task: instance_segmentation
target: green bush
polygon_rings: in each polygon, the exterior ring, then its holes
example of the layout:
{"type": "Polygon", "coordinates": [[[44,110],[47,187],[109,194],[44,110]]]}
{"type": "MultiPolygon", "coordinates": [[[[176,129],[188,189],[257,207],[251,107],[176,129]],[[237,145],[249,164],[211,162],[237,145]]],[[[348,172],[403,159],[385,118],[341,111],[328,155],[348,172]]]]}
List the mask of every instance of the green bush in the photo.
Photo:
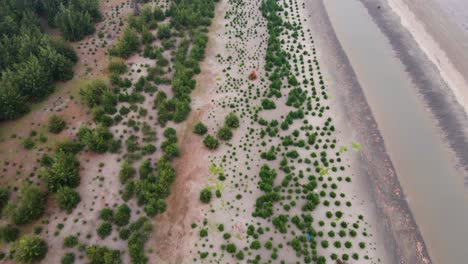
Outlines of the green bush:
{"type": "Polygon", "coordinates": [[[263,109],[267,110],[276,109],[276,104],[272,101],[268,99],[262,99],[261,103],[263,108],[263,109]]]}
{"type": "Polygon", "coordinates": [[[83,100],[86,104],[88,107],[92,108],[96,106],[102,106],[104,99],[105,95],[109,93],[112,93],[105,82],[102,80],[97,79],[99,80],[95,80],[81,88],[80,89],[79,93],[83,100]]]}
{"type": "Polygon", "coordinates": [[[138,37],[138,36],[135,31],[128,27],[124,29],[124,31],[123,35],[121,38],[109,51],[110,54],[116,56],[124,58],[127,58],[131,56],[134,52],[138,51],[140,44],[138,37]]]}
{"type": "Polygon", "coordinates": [[[130,219],[131,214],[131,210],[126,204],[122,204],[116,208],[114,216],[114,223],[119,226],[124,226],[128,224],[130,219]]]}
{"type": "Polygon", "coordinates": [[[48,122],[48,131],[52,133],[57,134],[61,132],[66,126],[66,124],[65,120],[61,117],[56,115],[53,115],[49,117],[48,122]]]}
{"type": "Polygon", "coordinates": [[[208,236],[208,230],[206,229],[201,229],[199,232],[199,236],[202,238],[208,236]]]}
{"type": "Polygon", "coordinates": [[[79,242],[77,237],[72,235],[68,235],[70,236],[65,237],[63,242],[63,246],[67,248],[72,248],[78,245],[79,242]]]}
{"type": "Polygon", "coordinates": [[[212,195],[212,193],[210,189],[208,188],[204,188],[200,193],[200,201],[203,203],[207,204],[211,201],[212,195]]]}
{"type": "Polygon", "coordinates": [[[231,112],[225,118],[225,125],[230,128],[238,128],[240,123],[239,119],[235,113],[231,112]]]}
{"type": "Polygon", "coordinates": [[[210,135],[208,135],[204,138],[203,142],[206,147],[210,149],[217,149],[219,145],[219,141],[214,137],[210,135]]]}
{"type": "Polygon", "coordinates": [[[76,157],[72,154],[61,152],[57,152],[53,157],[53,164],[49,167],[43,168],[41,172],[41,176],[44,177],[48,190],[52,192],[56,192],[63,187],[67,187],[74,188],[78,186],[80,182],[79,168],[80,164],[76,157]]]}
{"type": "Polygon", "coordinates": [[[198,122],[194,127],[193,133],[194,132],[196,134],[201,135],[205,135],[208,131],[207,127],[201,122],[198,122]]]}
{"type": "Polygon", "coordinates": [[[5,206],[8,202],[9,197],[9,193],[8,189],[4,188],[0,188],[0,212],[2,211],[5,206]]]}
{"type": "Polygon", "coordinates": [[[73,189],[69,187],[64,187],[59,189],[55,195],[55,198],[59,207],[60,208],[68,211],[69,212],[78,205],[81,200],[79,193],[73,189]]]}
{"type": "Polygon", "coordinates": [[[17,200],[16,204],[9,203],[5,209],[7,215],[12,223],[19,225],[26,224],[32,221],[37,219],[42,216],[45,210],[46,203],[45,199],[45,195],[40,191],[38,187],[30,183],[25,182],[22,186],[19,191],[17,196],[17,200]]]}
{"type": "Polygon", "coordinates": [[[244,258],[244,252],[241,250],[237,252],[236,255],[235,255],[238,260],[243,260],[244,258]]]}
{"type": "Polygon", "coordinates": [[[134,177],[136,173],[136,169],[129,164],[128,162],[124,161],[121,165],[120,171],[119,174],[119,178],[121,183],[124,184],[130,179],[134,177]]]}
{"type": "Polygon", "coordinates": [[[108,208],[103,208],[100,212],[100,218],[105,221],[113,221],[113,219],[114,213],[112,209],[108,208]]]}
{"type": "Polygon", "coordinates": [[[93,129],[91,129],[85,126],[81,126],[79,130],[77,135],[80,141],[84,144],[91,150],[98,153],[103,153],[107,151],[113,152],[117,152],[120,148],[120,141],[114,140],[113,135],[107,127],[99,126],[93,129]]]}
{"type": "Polygon", "coordinates": [[[70,253],[66,253],[61,259],[61,264],[73,264],[75,261],[75,255],[76,254],[68,252],[70,253]]]}
{"type": "Polygon", "coordinates": [[[171,37],[171,28],[169,24],[161,24],[159,25],[158,26],[158,31],[157,35],[159,39],[167,39],[171,37]]]}
{"type": "MultiPolygon", "coordinates": [[[[76,141],[70,140],[64,140],[66,141],[57,142],[56,144],[56,148],[57,152],[62,152],[72,154],[76,154],[80,152],[83,148],[85,146],[81,143],[76,141]]],[[[51,165],[53,164],[53,159],[51,158],[50,166],[51,165]]]]}
{"type": "Polygon", "coordinates": [[[86,255],[90,264],[118,264],[122,263],[121,257],[121,253],[117,250],[113,250],[106,247],[99,246],[95,245],[93,245],[86,248],[86,255]]]}
{"type": "Polygon", "coordinates": [[[127,71],[127,67],[122,59],[117,59],[115,58],[111,60],[108,65],[108,69],[110,73],[118,74],[119,75],[124,73],[127,71]]]}
{"type": "Polygon", "coordinates": [[[226,251],[232,254],[236,252],[237,248],[235,244],[231,243],[228,243],[226,246],[226,251]]]}
{"type": "Polygon", "coordinates": [[[97,230],[96,230],[99,237],[103,239],[109,236],[112,232],[112,224],[109,222],[103,222],[98,226],[97,230]]]}
{"type": "Polygon", "coordinates": [[[25,149],[29,150],[34,148],[35,147],[35,143],[31,137],[28,137],[23,140],[22,139],[22,144],[25,149]]]}
{"type": "Polygon", "coordinates": [[[48,248],[46,243],[39,236],[33,235],[25,235],[15,244],[13,248],[15,253],[14,252],[14,257],[17,262],[24,263],[31,263],[38,262],[46,256],[48,248]]]}
{"type": "Polygon", "coordinates": [[[261,247],[261,243],[257,240],[256,240],[252,242],[250,246],[251,249],[256,250],[260,249],[261,247]]]}
{"type": "Polygon", "coordinates": [[[218,132],[218,137],[223,140],[227,141],[233,138],[233,134],[230,128],[226,126],[224,126],[220,128],[218,132]]]}
{"type": "Polygon", "coordinates": [[[2,241],[6,243],[9,243],[15,241],[19,237],[20,231],[17,227],[10,225],[0,226],[0,241],[2,241]]]}

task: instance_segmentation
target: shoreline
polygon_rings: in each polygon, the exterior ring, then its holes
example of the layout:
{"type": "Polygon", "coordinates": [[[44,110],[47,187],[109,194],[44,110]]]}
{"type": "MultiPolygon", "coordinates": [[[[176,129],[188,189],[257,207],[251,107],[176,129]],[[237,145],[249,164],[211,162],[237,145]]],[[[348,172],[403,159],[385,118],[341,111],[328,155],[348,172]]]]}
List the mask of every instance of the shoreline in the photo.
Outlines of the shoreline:
{"type": "Polygon", "coordinates": [[[318,0],[308,3],[315,6],[309,10],[309,19],[316,20],[313,24],[318,24],[317,28],[320,38],[320,42],[325,42],[321,46],[321,56],[327,58],[321,60],[326,62],[326,68],[333,69],[334,74],[325,74],[333,77],[334,85],[347,88],[341,90],[340,100],[342,108],[352,126],[356,129],[359,141],[364,146],[360,157],[361,163],[361,168],[366,174],[372,187],[371,195],[376,202],[375,206],[384,223],[386,233],[391,235],[385,242],[386,249],[391,249],[393,257],[392,263],[432,263],[429,256],[420,232],[411,213],[409,206],[405,199],[393,165],[387,152],[381,135],[361,87],[350,63],[336,36],[322,1],[318,0]]]}
{"type": "Polygon", "coordinates": [[[417,89],[417,91],[422,97],[427,108],[432,114],[437,127],[441,130],[441,136],[453,153],[455,161],[463,170],[465,178],[468,172],[468,141],[467,131],[468,123],[467,109],[461,103],[463,100],[453,88],[453,84],[447,84],[442,68],[435,65],[433,60],[428,57],[427,53],[414,37],[407,27],[394,27],[395,23],[400,23],[401,15],[396,13],[394,5],[390,4],[393,0],[377,1],[385,8],[377,9],[375,1],[363,0],[359,0],[366,8],[376,24],[387,37],[394,51],[404,66],[406,71],[417,89]]]}

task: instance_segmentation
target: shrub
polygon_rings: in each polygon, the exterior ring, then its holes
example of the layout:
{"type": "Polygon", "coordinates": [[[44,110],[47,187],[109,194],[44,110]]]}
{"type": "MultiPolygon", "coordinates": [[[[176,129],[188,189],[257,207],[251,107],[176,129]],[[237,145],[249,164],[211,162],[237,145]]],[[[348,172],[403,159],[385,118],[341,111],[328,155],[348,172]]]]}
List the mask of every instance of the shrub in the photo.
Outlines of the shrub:
{"type": "Polygon", "coordinates": [[[80,182],[79,168],[80,164],[79,162],[73,154],[61,152],[57,152],[53,157],[53,161],[52,166],[48,168],[44,168],[41,172],[41,174],[45,179],[48,190],[52,192],[56,192],[60,189],[64,187],[69,187],[74,188],[78,186],[80,182]]]}
{"type": "Polygon", "coordinates": [[[3,242],[9,243],[14,241],[17,240],[18,237],[20,233],[20,231],[17,227],[10,225],[6,225],[1,227],[0,228],[0,241],[5,241],[3,242]]]}
{"type": "Polygon", "coordinates": [[[171,37],[171,28],[169,24],[160,24],[158,27],[158,31],[157,35],[159,39],[167,39],[171,37]]]}
{"type": "Polygon", "coordinates": [[[15,253],[14,257],[17,262],[24,263],[29,263],[38,262],[44,258],[47,253],[47,245],[39,236],[33,235],[25,235],[19,240],[17,244],[15,244],[13,248],[15,253]]]}
{"type": "Polygon", "coordinates": [[[100,264],[105,263],[118,264],[122,263],[120,253],[118,250],[113,250],[106,247],[96,246],[98,245],[93,245],[86,248],[86,255],[90,264],[100,264]]]}
{"type": "Polygon", "coordinates": [[[244,258],[244,252],[241,250],[237,252],[236,255],[235,255],[238,260],[243,260],[244,258]]]}
{"type": "Polygon", "coordinates": [[[61,264],[73,264],[75,261],[75,254],[70,252],[68,253],[66,253],[61,259],[61,264]]]}
{"type": "Polygon", "coordinates": [[[210,189],[208,188],[204,188],[200,193],[200,201],[203,203],[207,204],[211,201],[212,195],[212,193],[210,189]]]}
{"type": "Polygon", "coordinates": [[[0,212],[2,211],[5,206],[8,202],[9,197],[9,193],[8,189],[4,188],[0,188],[0,212]]]}
{"type": "Polygon", "coordinates": [[[52,133],[57,134],[61,132],[66,126],[66,124],[65,120],[61,117],[56,115],[53,115],[49,117],[48,122],[48,131],[52,133]]]}
{"type": "Polygon", "coordinates": [[[78,245],[79,242],[77,237],[75,236],[70,235],[70,236],[65,237],[63,242],[63,246],[67,248],[72,248],[78,245]]]}
{"type": "Polygon", "coordinates": [[[33,185],[30,183],[24,183],[18,193],[17,198],[17,203],[15,204],[9,203],[5,209],[8,216],[10,218],[11,222],[18,225],[25,224],[37,219],[42,216],[45,210],[45,195],[39,190],[37,186],[33,185]]]}
{"type": "Polygon", "coordinates": [[[262,99],[261,103],[263,108],[263,109],[267,110],[276,109],[276,104],[272,101],[268,99],[262,99]]]}
{"type": "Polygon", "coordinates": [[[22,144],[25,149],[29,150],[34,148],[35,147],[35,143],[31,137],[28,137],[23,140],[22,139],[22,144]]]}
{"type": "Polygon", "coordinates": [[[108,67],[108,69],[110,73],[118,74],[119,75],[124,73],[127,71],[127,67],[122,59],[113,59],[109,62],[108,67]]]}
{"type": "Polygon", "coordinates": [[[194,127],[193,133],[194,132],[196,134],[200,135],[204,135],[206,134],[208,130],[206,126],[201,122],[198,122],[194,127]]]}
{"type": "Polygon", "coordinates": [[[323,248],[328,248],[329,244],[327,240],[323,240],[322,242],[321,240],[321,244],[323,248]]]}
{"type": "Polygon", "coordinates": [[[124,226],[128,224],[130,219],[131,213],[131,209],[125,204],[123,204],[116,208],[116,210],[114,216],[114,221],[116,225],[120,226],[124,226]]]}
{"type": "Polygon", "coordinates": [[[208,135],[204,138],[203,142],[206,147],[210,149],[217,149],[219,146],[219,141],[217,139],[210,135],[208,135]]]}
{"type": "Polygon", "coordinates": [[[107,127],[99,126],[93,129],[91,129],[85,126],[81,126],[77,135],[80,141],[83,143],[91,150],[98,153],[103,153],[107,151],[116,152],[120,149],[120,141],[113,140],[113,135],[107,127]]]}
{"type": "Polygon", "coordinates": [[[225,125],[230,128],[238,128],[240,123],[239,119],[235,113],[231,112],[225,118],[225,125]]]}
{"type": "Polygon", "coordinates": [[[224,126],[220,128],[218,132],[218,137],[223,140],[227,141],[233,138],[233,134],[230,128],[226,126],[224,126]]]}
{"type": "MultiPolygon", "coordinates": [[[[84,145],[79,142],[74,141],[70,140],[67,140],[63,141],[56,143],[56,148],[57,152],[62,152],[72,154],[76,154],[80,152],[83,149],[84,145]]],[[[53,164],[53,159],[51,158],[50,166],[51,165],[53,164]]]]}
{"type": "Polygon", "coordinates": [[[55,195],[56,200],[59,207],[59,208],[69,211],[67,212],[71,212],[72,209],[76,207],[81,200],[81,199],[77,191],[69,187],[64,187],[60,189],[59,189],[55,195]]]}
{"type": "Polygon", "coordinates": [[[113,210],[109,208],[103,208],[100,212],[100,218],[105,221],[113,221],[113,210]]]}
{"type": "Polygon", "coordinates": [[[257,240],[256,240],[252,242],[250,246],[251,249],[257,250],[261,248],[261,245],[259,241],[257,240]]]}
{"type": "Polygon", "coordinates": [[[124,161],[121,166],[119,174],[119,178],[121,183],[124,184],[131,178],[133,178],[136,173],[136,169],[129,164],[128,162],[124,161]]]}
{"type": "Polygon", "coordinates": [[[201,229],[199,232],[199,236],[202,237],[204,237],[208,236],[208,230],[206,229],[201,229]]]}
{"type": "Polygon", "coordinates": [[[111,234],[112,230],[112,224],[109,222],[103,222],[98,226],[97,231],[98,236],[103,239],[107,237],[111,234]]]}
{"type": "Polygon", "coordinates": [[[233,253],[235,253],[237,249],[235,245],[236,244],[230,243],[229,242],[226,246],[226,251],[232,254],[233,253]]]}
{"type": "Polygon", "coordinates": [[[102,105],[103,101],[104,101],[103,98],[105,94],[111,92],[106,84],[103,80],[98,80],[93,81],[80,89],[79,93],[86,105],[91,108],[102,105]]]}
{"type": "Polygon", "coordinates": [[[139,42],[138,35],[131,28],[127,27],[124,31],[122,38],[119,40],[117,44],[112,47],[109,51],[110,54],[113,55],[124,58],[128,58],[129,57],[135,52],[138,50],[140,44],[139,42]]]}

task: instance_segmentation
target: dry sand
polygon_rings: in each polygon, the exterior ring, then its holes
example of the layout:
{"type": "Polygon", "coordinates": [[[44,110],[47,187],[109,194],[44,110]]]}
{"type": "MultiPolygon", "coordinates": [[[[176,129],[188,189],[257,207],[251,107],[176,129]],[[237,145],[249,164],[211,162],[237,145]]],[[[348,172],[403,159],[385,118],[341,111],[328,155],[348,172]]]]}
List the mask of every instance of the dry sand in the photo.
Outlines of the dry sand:
{"type": "MultiPolygon", "coordinates": [[[[256,69],[260,78],[264,76],[263,66],[266,46],[264,25],[260,26],[256,24],[263,20],[258,9],[258,3],[249,2],[243,10],[250,18],[243,34],[255,28],[257,35],[250,36],[247,40],[236,45],[226,45],[237,41],[228,39],[234,29],[221,26],[228,24],[229,20],[224,17],[231,11],[227,0],[218,2],[216,16],[210,29],[210,39],[205,58],[201,65],[202,72],[197,78],[197,87],[193,94],[192,113],[181,136],[182,156],[176,161],[177,171],[177,178],[168,201],[168,210],[155,220],[156,230],[155,239],[147,246],[155,249],[158,256],[153,263],[193,263],[193,259],[198,257],[197,250],[202,250],[201,243],[214,245],[216,251],[220,252],[217,248],[224,243],[221,232],[216,230],[216,225],[223,223],[227,232],[231,232],[239,249],[250,244],[245,232],[248,224],[259,222],[263,226],[269,226],[268,222],[260,218],[252,218],[251,214],[256,199],[261,193],[256,186],[259,168],[265,161],[257,159],[261,150],[255,135],[250,134],[248,128],[257,128],[259,124],[248,124],[249,118],[243,118],[239,129],[235,131],[234,138],[230,141],[237,150],[237,160],[222,161],[224,155],[228,157],[233,153],[233,149],[223,145],[214,152],[206,150],[202,144],[200,137],[190,132],[191,125],[200,120],[207,124],[211,133],[215,133],[228,111],[221,106],[222,102],[229,102],[243,96],[242,90],[248,89],[246,79],[250,69],[256,69]],[[222,198],[213,200],[210,207],[199,203],[199,191],[206,186],[222,190],[222,198]],[[199,228],[193,229],[189,226],[194,222],[200,226],[203,218],[207,218],[210,237],[209,243],[199,238],[198,233],[199,228]],[[228,180],[221,182],[208,170],[213,163],[218,167],[222,164],[228,180]],[[238,91],[224,89],[232,79],[240,80],[238,91]],[[227,64],[219,62],[216,54],[221,54],[223,58],[232,55],[233,61],[227,64]],[[241,150],[244,142],[254,143],[245,151],[241,150]],[[228,66],[232,67],[229,78],[223,70],[228,66]],[[235,196],[242,192],[242,199],[236,201],[235,196]]],[[[344,193],[353,204],[350,208],[341,208],[345,215],[344,219],[350,222],[361,213],[365,217],[364,229],[372,235],[364,240],[369,244],[365,252],[370,258],[369,262],[362,259],[357,263],[393,263],[393,249],[386,248],[385,235],[385,221],[381,221],[373,200],[373,196],[367,173],[362,170],[362,157],[359,151],[351,149],[352,142],[362,140],[357,136],[360,131],[351,126],[338,95],[340,87],[336,85],[333,66],[326,65],[327,56],[319,56],[320,62],[325,65],[325,74],[326,82],[334,84],[327,88],[331,91],[330,113],[339,132],[337,140],[340,146],[347,146],[349,150],[345,155],[346,163],[352,166],[347,170],[353,181],[338,190],[344,193]]],[[[291,108],[282,106],[275,110],[262,113],[263,118],[271,118],[286,114],[291,108]]],[[[326,220],[324,214],[330,208],[320,207],[313,212],[316,224],[319,220],[326,220]]],[[[288,248],[281,251],[281,258],[291,261],[296,258],[292,249],[288,248]]],[[[269,236],[276,242],[289,240],[290,236],[271,232],[269,236]]],[[[231,263],[236,260],[227,254],[215,258],[223,263],[231,263]]],[[[310,28],[315,39],[319,33],[307,22],[302,22],[306,30],[310,28]]],[[[305,50],[311,51],[313,46],[306,33],[307,40],[303,43],[305,50]]],[[[301,7],[304,1],[298,1],[301,20],[308,16],[301,7]]],[[[247,109],[259,104],[258,100],[237,110],[247,109]]],[[[332,251],[320,249],[320,255],[329,256],[332,251]]],[[[258,252],[262,257],[268,258],[268,252],[263,249],[258,252]]],[[[296,168],[305,170],[307,164],[295,164],[296,168]]],[[[319,54],[326,52],[319,44],[318,49],[319,54]]],[[[277,105],[284,103],[285,97],[277,100],[277,105]]],[[[311,124],[316,124],[321,120],[310,119],[311,124]]],[[[259,86],[259,79],[252,84],[259,86]]]]}

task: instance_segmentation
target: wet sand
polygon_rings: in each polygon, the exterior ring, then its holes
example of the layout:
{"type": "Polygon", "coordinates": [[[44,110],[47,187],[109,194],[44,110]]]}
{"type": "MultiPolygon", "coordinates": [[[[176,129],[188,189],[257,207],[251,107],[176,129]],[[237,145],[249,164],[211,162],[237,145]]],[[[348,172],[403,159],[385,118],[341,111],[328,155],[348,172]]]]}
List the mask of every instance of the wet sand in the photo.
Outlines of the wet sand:
{"type": "Polygon", "coordinates": [[[320,55],[321,61],[325,63],[324,67],[325,75],[332,78],[331,82],[333,86],[340,87],[339,95],[343,112],[347,114],[348,121],[356,131],[357,139],[364,146],[360,159],[361,171],[367,175],[369,182],[369,191],[374,198],[379,217],[386,231],[385,247],[392,257],[390,263],[431,263],[423,240],[405,199],[392,162],[387,152],[382,136],[353,69],[331,25],[322,0],[308,2],[310,15],[309,17],[318,37],[317,43],[318,49],[322,51],[320,55]]]}
{"type": "MultiPolygon", "coordinates": [[[[339,86],[343,109],[349,115],[349,121],[367,144],[364,148],[362,168],[368,171],[370,187],[388,234],[386,248],[393,250],[395,260],[391,263],[461,263],[465,259],[462,247],[466,232],[463,223],[466,216],[464,179],[468,162],[467,134],[468,122],[465,105],[466,83],[461,73],[466,72],[463,58],[467,55],[462,48],[467,42],[451,43],[455,39],[463,39],[466,35],[457,33],[464,31],[448,21],[443,10],[431,9],[436,7],[433,2],[417,5],[419,1],[383,0],[374,1],[360,0],[371,19],[370,23],[374,22],[389,44],[388,50],[382,50],[382,56],[388,56],[387,52],[394,53],[396,64],[383,59],[381,68],[390,76],[396,71],[404,71],[409,96],[415,105],[415,111],[426,112],[418,115],[426,121],[419,121],[419,132],[426,135],[411,142],[411,136],[405,136],[403,131],[408,130],[408,134],[418,133],[418,126],[402,122],[399,129],[386,119],[392,115],[381,111],[375,99],[375,87],[368,87],[376,77],[363,76],[362,69],[352,68],[364,63],[362,56],[356,59],[355,49],[376,49],[376,43],[363,43],[361,47],[349,47],[346,52],[329,18],[327,11],[322,1],[312,1],[309,8],[312,21],[320,37],[318,44],[328,71],[327,76],[333,77],[332,85],[339,86]],[[435,27],[430,26],[438,21],[445,22],[435,27]],[[405,9],[404,2],[416,10],[405,9]],[[413,152],[410,157],[401,151],[413,152]],[[422,31],[426,28],[431,28],[431,32],[422,31]],[[404,136],[393,136],[395,132],[404,136]],[[432,166],[434,170],[426,170],[432,166]]],[[[378,86],[399,85],[406,85],[384,75],[383,84],[373,83],[378,86]]],[[[400,102],[395,100],[395,112],[402,112],[400,102]]],[[[386,95],[393,100],[395,93],[391,91],[386,95]]],[[[464,25],[464,21],[456,20],[459,25],[464,25]]],[[[450,12],[450,7],[444,6],[445,11],[450,12]]]]}

